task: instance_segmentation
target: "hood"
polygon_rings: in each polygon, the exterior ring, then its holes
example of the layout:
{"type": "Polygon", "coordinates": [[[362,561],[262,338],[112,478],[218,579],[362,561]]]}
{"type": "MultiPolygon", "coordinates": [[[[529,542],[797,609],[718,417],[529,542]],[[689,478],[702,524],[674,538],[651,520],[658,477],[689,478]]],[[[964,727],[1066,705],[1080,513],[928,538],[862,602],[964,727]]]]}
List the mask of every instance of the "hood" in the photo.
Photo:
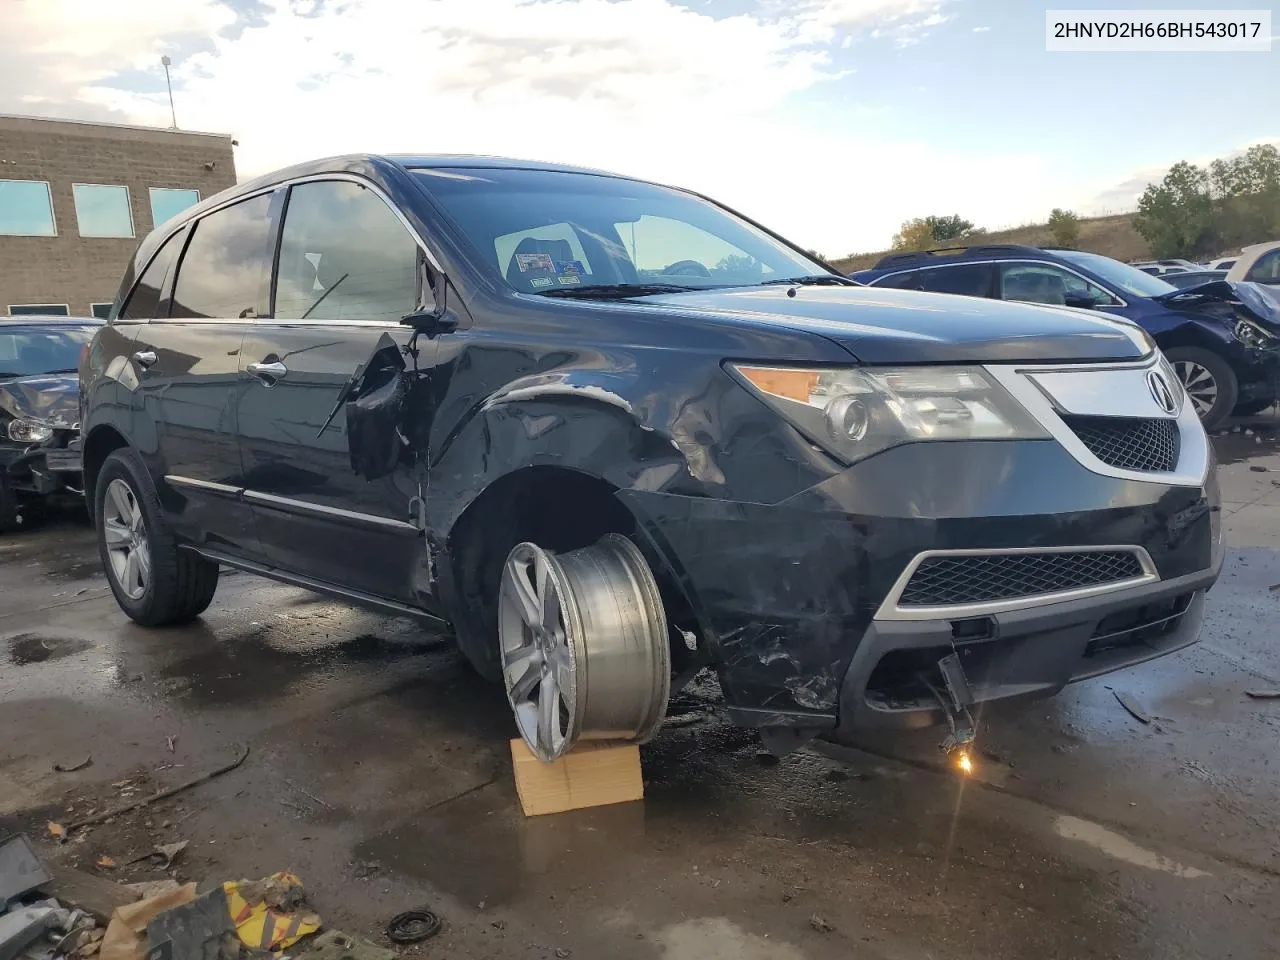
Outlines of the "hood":
{"type": "Polygon", "coordinates": [[[862,363],[883,364],[1093,361],[1137,359],[1150,354],[1150,338],[1136,325],[1095,311],[873,287],[795,287],[795,296],[789,296],[786,285],[651,296],[634,303],[663,308],[691,316],[783,328],[820,335],[839,344],[862,363]]]}
{"type": "Polygon", "coordinates": [[[0,382],[0,408],[14,418],[33,420],[52,427],[71,429],[79,423],[79,383],[77,374],[42,374],[16,378],[0,382]]]}
{"type": "Polygon", "coordinates": [[[1201,285],[1163,294],[1153,299],[1169,308],[1183,312],[1201,313],[1218,311],[1222,305],[1241,306],[1257,322],[1269,330],[1280,334],[1280,289],[1252,282],[1217,280],[1201,285]]]}

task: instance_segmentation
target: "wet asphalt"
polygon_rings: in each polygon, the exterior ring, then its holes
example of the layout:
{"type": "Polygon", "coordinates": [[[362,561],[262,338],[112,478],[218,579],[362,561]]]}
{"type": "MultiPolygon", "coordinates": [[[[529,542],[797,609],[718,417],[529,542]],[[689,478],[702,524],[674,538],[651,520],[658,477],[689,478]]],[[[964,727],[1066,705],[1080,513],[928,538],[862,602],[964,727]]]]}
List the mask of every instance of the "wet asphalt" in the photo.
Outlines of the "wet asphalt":
{"type": "Polygon", "coordinates": [[[125,881],[162,876],[151,867],[125,865],[158,842],[190,841],[175,871],[184,879],[254,877],[285,868],[300,874],[325,921],[374,938],[399,911],[429,905],[445,918],[444,931],[408,954],[446,958],[833,958],[1264,957],[1280,942],[1280,700],[1250,699],[1245,692],[1280,688],[1280,491],[1280,420],[1261,417],[1217,438],[1229,554],[1199,645],[1156,662],[1079,684],[1053,700],[985,713],[976,776],[964,781],[942,764],[934,732],[876,738],[858,749],[817,744],[776,763],[717,711],[713,684],[697,684],[672,707],[679,719],[641,752],[647,795],[642,803],[526,820],[514,796],[508,742],[515,732],[502,693],[471,674],[444,635],[239,574],[225,574],[212,609],[192,628],[150,632],[128,623],[107,591],[88,528],[63,520],[0,539],[0,835],[15,826],[39,837],[44,856],[125,881]],[[175,798],[89,828],[56,847],[42,828],[223,766],[248,746],[245,764],[175,798]],[[1117,693],[1139,708],[1145,723],[1121,707],[1117,693]],[[93,866],[105,854],[119,866],[93,866]]]}

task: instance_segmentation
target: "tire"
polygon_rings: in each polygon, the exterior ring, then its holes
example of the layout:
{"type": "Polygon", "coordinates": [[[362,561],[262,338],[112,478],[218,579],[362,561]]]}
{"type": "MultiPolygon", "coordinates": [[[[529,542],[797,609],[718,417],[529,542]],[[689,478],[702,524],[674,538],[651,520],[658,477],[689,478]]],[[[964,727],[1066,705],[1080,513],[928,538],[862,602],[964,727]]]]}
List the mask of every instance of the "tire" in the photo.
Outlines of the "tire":
{"type": "Polygon", "coordinates": [[[1275,398],[1264,400],[1257,400],[1245,401],[1238,404],[1232,412],[1232,416],[1241,417],[1252,416],[1260,413],[1272,407],[1276,402],[1275,398]]]}
{"type": "Polygon", "coordinates": [[[99,551],[108,582],[122,610],[134,621],[149,628],[185,624],[197,618],[211,604],[218,582],[218,565],[195,553],[180,548],[164,517],[152,479],[138,453],[126,448],[112,453],[101,466],[94,493],[95,522],[99,551]],[[131,567],[126,557],[136,555],[131,567]]]}
{"type": "Polygon", "coordinates": [[[1214,429],[1230,416],[1236,405],[1238,394],[1238,379],[1228,363],[1219,355],[1199,347],[1180,347],[1166,351],[1165,355],[1179,377],[1206,431],[1214,429]]]}

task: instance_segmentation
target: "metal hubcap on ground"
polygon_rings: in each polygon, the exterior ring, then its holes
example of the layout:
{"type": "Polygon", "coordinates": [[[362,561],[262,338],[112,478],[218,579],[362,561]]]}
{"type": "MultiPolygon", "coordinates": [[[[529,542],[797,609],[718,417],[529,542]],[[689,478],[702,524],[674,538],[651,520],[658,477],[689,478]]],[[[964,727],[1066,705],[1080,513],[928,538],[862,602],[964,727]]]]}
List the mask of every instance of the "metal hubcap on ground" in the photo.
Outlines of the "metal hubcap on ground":
{"type": "Polygon", "coordinates": [[[1197,414],[1202,417],[1211,410],[1218,398],[1219,389],[1215,378],[1204,366],[1191,361],[1180,361],[1173,365],[1184,386],[1187,394],[1191,398],[1197,414]]]}
{"type": "Polygon", "coordinates": [[[569,751],[579,739],[644,741],[655,735],[664,715],[670,687],[670,666],[665,615],[656,583],[640,551],[625,537],[609,535],[593,546],[558,555],[530,543],[519,544],[508,556],[500,586],[498,621],[504,681],[520,733],[532,752],[543,761],[551,762],[569,751]]]}
{"type": "Polygon", "coordinates": [[[145,594],[151,578],[151,558],[143,515],[135,494],[123,479],[115,479],[109,484],[103,504],[103,532],[112,574],[118,585],[130,599],[137,600],[145,594]]]}

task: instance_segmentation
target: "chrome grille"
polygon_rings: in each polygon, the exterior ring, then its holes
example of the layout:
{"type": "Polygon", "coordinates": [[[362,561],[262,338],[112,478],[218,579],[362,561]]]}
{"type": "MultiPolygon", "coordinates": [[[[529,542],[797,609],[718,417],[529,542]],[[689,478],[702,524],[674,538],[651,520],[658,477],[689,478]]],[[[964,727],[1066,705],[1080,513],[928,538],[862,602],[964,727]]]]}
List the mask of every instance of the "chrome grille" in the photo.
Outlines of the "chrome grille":
{"type": "Polygon", "coordinates": [[[1114,550],[995,554],[951,555],[927,557],[913,573],[899,600],[899,607],[959,605],[1017,599],[1141,578],[1145,572],[1135,552],[1114,550]]]}
{"type": "Polygon", "coordinates": [[[1097,458],[1107,465],[1123,469],[1147,472],[1171,472],[1177,467],[1180,449],[1180,434],[1177,420],[1169,418],[1139,418],[1071,415],[1065,414],[1061,416],[1065,423],[1097,458]]]}

